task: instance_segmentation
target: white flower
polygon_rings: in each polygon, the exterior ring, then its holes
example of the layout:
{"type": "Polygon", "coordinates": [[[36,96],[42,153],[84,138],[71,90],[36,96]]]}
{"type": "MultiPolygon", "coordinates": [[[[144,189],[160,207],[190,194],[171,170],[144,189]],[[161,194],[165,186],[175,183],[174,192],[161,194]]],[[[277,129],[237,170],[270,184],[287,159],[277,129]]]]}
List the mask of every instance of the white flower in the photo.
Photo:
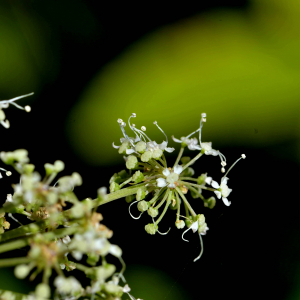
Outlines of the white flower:
{"type": "Polygon", "coordinates": [[[214,192],[219,200],[222,196],[222,199],[223,201],[226,206],[229,206],[231,203],[227,198],[231,192],[233,190],[229,188],[228,189],[227,182],[229,178],[225,177],[224,176],[221,180],[221,184],[219,185],[216,181],[212,181],[211,186],[219,190],[215,191],[214,192]]]}
{"type": "Polygon", "coordinates": [[[181,143],[182,145],[182,143],[186,144],[189,150],[201,150],[201,148],[198,144],[198,140],[196,138],[192,138],[190,139],[187,137],[181,137],[181,139],[180,140],[176,138],[173,135],[172,138],[176,143],[181,143]]]}
{"type": "Polygon", "coordinates": [[[213,144],[210,142],[202,142],[201,144],[203,150],[204,148],[204,152],[206,155],[210,155],[217,156],[219,155],[219,151],[214,149],[213,150],[211,145],[213,144]]]}
{"type": "Polygon", "coordinates": [[[176,186],[176,182],[178,181],[180,173],[182,172],[183,168],[181,165],[176,165],[172,171],[170,172],[171,171],[167,168],[166,167],[163,171],[163,175],[167,178],[159,178],[155,181],[157,181],[157,186],[159,187],[163,187],[167,186],[170,188],[175,188],[176,186]]]}

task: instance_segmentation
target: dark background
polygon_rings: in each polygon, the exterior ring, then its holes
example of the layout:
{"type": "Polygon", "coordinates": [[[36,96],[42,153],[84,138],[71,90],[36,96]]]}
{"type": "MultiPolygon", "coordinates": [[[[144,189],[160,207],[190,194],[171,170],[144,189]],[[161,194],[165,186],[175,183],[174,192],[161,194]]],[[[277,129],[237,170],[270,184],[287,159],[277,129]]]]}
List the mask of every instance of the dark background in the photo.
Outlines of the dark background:
{"type": "MultiPolygon", "coordinates": [[[[233,204],[226,208],[220,200],[213,210],[204,209],[202,204],[191,198],[191,203],[197,212],[205,214],[210,229],[204,239],[204,255],[197,263],[192,262],[200,251],[199,238],[190,232],[187,236],[189,244],[181,240],[181,233],[173,225],[176,217],[170,211],[161,223],[161,230],[173,226],[168,236],[150,236],[145,233],[144,226],[151,221],[144,216],[139,220],[132,220],[128,213],[128,204],[122,199],[106,205],[99,210],[104,216],[103,223],[115,232],[111,242],[120,245],[127,268],[127,279],[134,295],[143,299],[214,299],[227,297],[233,299],[249,299],[254,297],[276,299],[298,299],[300,294],[297,284],[300,278],[299,239],[300,223],[297,210],[299,174],[299,128],[294,125],[292,134],[288,123],[299,116],[298,97],[299,89],[290,93],[295,98],[294,102],[286,102],[286,108],[293,112],[291,120],[286,114],[274,124],[274,138],[269,138],[267,143],[247,143],[228,132],[230,143],[214,141],[214,146],[225,154],[229,162],[233,162],[244,152],[248,158],[238,163],[230,173],[229,187],[233,189],[230,199],[233,204]]],[[[81,100],[83,92],[96,75],[108,64],[141,38],[162,28],[193,17],[230,11],[245,19],[252,13],[255,1],[220,1],[200,2],[196,5],[180,5],[144,4],[139,7],[130,3],[122,4],[94,1],[65,0],[60,2],[20,1],[2,1],[0,5],[0,31],[1,35],[0,62],[5,66],[0,73],[0,98],[7,99],[33,91],[36,95],[20,102],[22,106],[28,103],[33,107],[30,115],[12,107],[4,111],[12,124],[9,130],[1,128],[1,152],[21,148],[28,149],[32,161],[43,174],[43,164],[60,159],[66,163],[65,175],[77,171],[82,175],[84,185],[76,189],[79,198],[94,197],[99,186],[108,186],[108,181],[112,174],[123,169],[125,165],[95,163],[79,155],[70,139],[66,119],[72,107],[81,100]],[[14,48],[9,48],[11,40],[18,50],[14,56],[14,48]],[[42,41],[38,46],[35,40],[42,41]],[[23,58],[26,63],[20,64],[23,58]]],[[[196,174],[207,172],[215,178],[219,178],[219,161],[213,157],[204,157],[195,166],[196,174]]],[[[1,178],[1,194],[2,200],[12,190],[5,187],[16,181],[17,177],[1,178]]],[[[253,136],[264,133],[263,122],[256,129],[251,122],[248,129],[253,136]]],[[[294,55],[291,73],[295,73],[295,82],[299,78],[297,71],[299,57],[294,55]]],[[[288,52],[288,44],[292,48],[296,44],[282,41],[286,47],[277,47],[278,55],[288,52]]],[[[11,270],[1,270],[0,278],[10,278],[11,270]]],[[[278,39],[279,44],[285,28],[282,24],[283,33],[270,35],[270,39],[278,39]]],[[[6,288],[12,281],[8,283],[0,279],[0,289],[6,288]]],[[[119,136],[108,136],[109,143],[118,141],[119,136]]],[[[85,124],[83,119],[73,117],[73,122],[85,124]]],[[[264,115],[272,114],[272,108],[265,107],[264,115]]],[[[216,89],[222,88],[222,83],[216,80],[216,89]]],[[[169,160],[173,161],[177,158],[169,154],[169,160]]],[[[177,137],[174,123],[174,132],[169,132],[177,137]]],[[[117,126],[115,121],[107,126],[117,126]]],[[[101,97],[100,104],[106,100],[101,97]]],[[[253,98],[258,96],[253,91],[253,98]]]]}

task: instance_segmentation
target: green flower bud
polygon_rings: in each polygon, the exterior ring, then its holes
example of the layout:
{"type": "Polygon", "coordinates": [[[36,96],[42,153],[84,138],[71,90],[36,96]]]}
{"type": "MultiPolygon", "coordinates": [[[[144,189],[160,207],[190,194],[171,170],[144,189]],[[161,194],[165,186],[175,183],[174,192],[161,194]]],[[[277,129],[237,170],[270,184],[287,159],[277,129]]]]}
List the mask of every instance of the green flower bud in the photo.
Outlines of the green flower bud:
{"type": "Polygon", "coordinates": [[[204,222],[203,224],[199,225],[198,231],[201,233],[201,232],[205,232],[207,227],[207,223],[204,222]]]}
{"type": "Polygon", "coordinates": [[[118,183],[114,182],[113,181],[110,185],[110,191],[111,193],[116,191],[121,189],[120,188],[120,187],[118,183]]]}
{"type": "Polygon", "coordinates": [[[154,150],[152,156],[153,158],[157,160],[158,159],[163,155],[163,151],[160,149],[156,149],[158,150],[154,150]]]}
{"type": "Polygon", "coordinates": [[[120,178],[123,179],[128,178],[129,177],[127,171],[125,170],[120,170],[122,171],[118,172],[118,176],[122,177],[120,178]]]}
{"type": "Polygon", "coordinates": [[[186,168],[181,174],[181,176],[186,177],[192,177],[195,173],[194,169],[190,167],[186,168]]]}
{"type": "Polygon", "coordinates": [[[39,297],[43,299],[46,298],[50,298],[51,292],[49,285],[48,285],[44,283],[41,283],[37,285],[35,291],[35,293],[38,299],[39,297]]]}
{"type": "Polygon", "coordinates": [[[58,199],[58,198],[57,194],[53,192],[50,192],[46,195],[47,201],[50,205],[53,205],[57,203],[58,199]]]}
{"type": "Polygon", "coordinates": [[[94,266],[98,263],[100,256],[94,253],[88,253],[87,256],[88,256],[87,261],[88,264],[94,266]]]}
{"type": "MultiPolygon", "coordinates": [[[[105,280],[111,276],[113,275],[116,270],[116,268],[114,265],[105,263],[107,264],[103,265],[105,266],[94,267],[96,268],[91,268],[93,271],[95,277],[93,278],[92,279],[100,281],[104,281],[105,280]]],[[[86,275],[90,278],[92,277],[90,276],[86,275]]]]}
{"type": "Polygon", "coordinates": [[[126,154],[126,149],[130,149],[130,143],[126,141],[127,142],[122,143],[122,144],[118,150],[119,154],[124,154],[122,155],[126,154]]]}
{"type": "Polygon", "coordinates": [[[185,219],[185,223],[188,228],[194,223],[194,222],[192,218],[193,217],[188,217],[190,218],[185,219]]]}
{"type": "Polygon", "coordinates": [[[145,188],[139,188],[136,195],[136,200],[139,201],[145,198],[146,194],[146,192],[145,188]]]}
{"type": "Polygon", "coordinates": [[[49,163],[47,163],[43,166],[45,167],[46,175],[48,176],[53,173],[55,169],[54,167],[55,166],[49,163]]]}
{"type": "Polygon", "coordinates": [[[205,181],[205,180],[207,176],[206,174],[202,174],[198,177],[197,182],[198,183],[196,184],[201,185],[206,182],[205,181]]]}
{"type": "Polygon", "coordinates": [[[182,220],[178,220],[175,222],[175,226],[179,229],[181,229],[185,227],[185,222],[182,220]]]}
{"type": "Polygon", "coordinates": [[[192,159],[189,157],[185,156],[181,158],[181,160],[182,164],[186,164],[192,159]]]}
{"type": "Polygon", "coordinates": [[[146,152],[142,154],[141,159],[141,161],[146,162],[148,162],[152,157],[152,152],[150,151],[146,151],[146,152]]]}
{"type": "Polygon", "coordinates": [[[104,290],[109,294],[114,296],[121,297],[123,293],[123,288],[120,286],[116,285],[112,283],[105,283],[104,286],[104,290]]]}
{"type": "Polygon", "coordinates": [[[146,143],[143,141],[138,142],[135,146],[135,148],[136,152],[141,153],[141,154],[145,152],[146,148],[146,143]]]}
{"type": "Polygon", "coordinates": [[[126,163],[126,167],[129,169],[133,169],[137,168],[138,164],[138,160],[136,156],[131,155],[129,156],[128,157],[126,163]]]}
{"type": "Polygon", "coordinates": [[[125,201],[128,203],[130,203],[134,200],[134,196],[132,195],[127,196],[125,197],[125,201]]]}
{"type": "Polygon", "coordinates": [[[139,172],[141,171],[136,171],[132,177],[132,181],[136,183],[139,183],[143,181],[144,179],[144,177],[143,173],[139,172]]]}
{"type": "Polygon", "coordinates": [[[199,192],[200,189],[196,189],[198,190],[199,193],[197,193],[191,189],[190,192],[191,196],[195,199],[199,198],[200,196],[198,195],[202,193],[199,192]]]}
{"type": "Polygon", "coordinates": [[[116,173],[110,178],[109,183],[111,184],[113,182],[120,183],[121,179],[121,177],[116,173]]]}
{"type": "Polygon", "coordinates": [[[37,233],[40,229],[38,225],[34,223],[30,223],[32,224],[29,224],[29,232],[32,233],[37,233]]]}
{"type": "Polygon", "coordinates": [[[14,158],[17,161],[21,163],[27,163],[29,160],[27,156],[28,156],[28,151],[24,149],[18,149],[13,152],[14,158]]]}
{"type": "Polygon", "coordinates": [[[57,160],[56,162],[55,160],[54,166],[55,172],[59,173],[60,172],[64,170],[65,166],[64,162],[63,162],[59,160],[57,160]]]}
{"type": "Polygon", "coordinates": [[[154,218],[155,217],[158,215],[158,209],[151,207],[149,207],[148,211],[147,211],[149,215],[150,216],[154,218]]]}
{"type": "Polygon", "coordinates": [[[157,224],[156,226],[152,223],[148,224],[145,226],[146,233],[147,232],[149,234],[154,235],[156,232],[158,228],[157,224]]]}
{"type": "Polygon", "coordinates": [[[70,209],[71,215],[73,218],[79,218],[83,217],[84,213],[84,205],[80,202],[77,203],[70,209]]]}
{"type": "Polygon", "coordinates": [[[137,207],[140,212],[144,212],[144,211],[148,210],[149,206],[148,208],[148,203],[145,201],[143,200],[139,202],[137,206],[137,207]]]}
{"type": "Polygon", "coordinates": [[[25,173],[27,174],[31,174],[34,170],[35,166],[32,164],[25,164],[23,167],[25,173]]]}
{"type": "Polygon", "coordinates": [[[213,197],[211,197],[204,202],[204,206],[209,208],[211,209],[216,205],[216,201],[215,197],[211,196],[213,197]]]}
{"type": "Polygon", "coordinates": [[[22,264],[17,266],[16,266],[14,270],[14,273],[17,278],[22,279],[26,278],[28,275],[31,269],[27,266],[29,265],[22,264]]]}
{"type": "Polygon", "coordinates": [[[196,216],[196,220],[198,220],[198,222],[199,226],[200,226],[205,223],[205,216],[203,214],[199,214],[196,216]]]}

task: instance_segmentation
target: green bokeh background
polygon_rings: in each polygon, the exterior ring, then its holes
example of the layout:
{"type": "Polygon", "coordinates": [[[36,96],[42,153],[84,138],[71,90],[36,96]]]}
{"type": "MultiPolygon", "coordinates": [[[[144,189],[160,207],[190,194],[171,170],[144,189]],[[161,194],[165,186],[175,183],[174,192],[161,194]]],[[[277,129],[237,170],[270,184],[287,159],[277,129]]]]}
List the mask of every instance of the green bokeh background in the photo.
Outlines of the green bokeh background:
{"type": "MultiPolygon", "coordinates": [[[[0,3],[0,100],[35,91],[35,96],[19,102],[33,105],[30,116],[16,110],[6,111],[12,126],[9,132],[0,127],[2,136],[1,151],[22,148],[28,149],[37,165],[60,159],[65,160],[69,172],[78,171],[82,174],[86,188],[79,191],[84,197],[92,195],[87,189],[95,190],[105,184],[114,170],[119,170],[122,159],[111,146],[112,142],[119,144],[121,133],[116,121],[119,117],[126,120],[133,111],[138,115],[135,122],[138,127],[145,125],[150,137],[161,143],[163,136],[152,123],[156,120],[169,136],[174,135],[179,138],[198,128],[201,112],[207,112],[207,120],[203,132],[203,141],[212,141],[216,149],[223,149],[225,155],[246,153],[249,160],[247,167],[239,167],[231,180],[242,187],[235,189],[236,204],[245,205],[227,212],[227,223],[214,223],[206,239],[209,249],[200,265],[187,265],[195,255],[183,258],[183,265],[178,260],[177,239],[173,250],[166,255],[163,250],[169,246],[160,239],[152,240],[146,248],[137,242],[143,234],[143,222],[133,221],[132,226],[139,227],[129,236],[111,216],[109,208],[103,212],[105,223],[115,231],[115,242],[121,245],[129,261],[126,277],[135,296],[146,300],[173,299],[200,299],[202,284],[215,285],[225,297],[244,298],[259,291],[259,286],[264,286],[264,297],[272,295],[274,299],[296,300],[300,298],[299,222],[294,207],[298,200],[297,186],[289,186],[290,181],[299,182],[300,92],[300,1],[263,0],[235,1],[215,1],[210,5],[200,4],[194,7],[140,8],[139,13],[133,13],[136,7],[128,5],[117,6],[91,1],[65,0],[58,3],[31,1],[4,1],[0,3]],[[252,255],[259,266],[275,266],[281,293],[268,288],[268,279],[273,271],[266,268],[266,282],[244,277],[247,284],[241,295],[234,283],[221,285],[223,279],[234,276],[225,272],[238,263],[242,252],[242,276],[246,276],[252,255]],[[261,248],[258,254],[248,245],[240,251],[232,245],[242,237],[242,241],[252,239],[256,248],[261,248]],[[276,238],[284,239],[279,248],[267,248],[276,238]],[[214,239],[219,241],[215,248],[209,244],[214,239]],[[267,235],[255,237],[259,230],[267,235]]],[[[0,289],[13,288],[12,271],[0,270],[0,289]]],[[[19,291],[28,291],[28,282],[23,288],[18,280],[19,291]]],[[[208,289],[203,291],[205,299],[210,295],[208,289]]],[[[123,208],[127,215],[127,204],[123,208]]]]}

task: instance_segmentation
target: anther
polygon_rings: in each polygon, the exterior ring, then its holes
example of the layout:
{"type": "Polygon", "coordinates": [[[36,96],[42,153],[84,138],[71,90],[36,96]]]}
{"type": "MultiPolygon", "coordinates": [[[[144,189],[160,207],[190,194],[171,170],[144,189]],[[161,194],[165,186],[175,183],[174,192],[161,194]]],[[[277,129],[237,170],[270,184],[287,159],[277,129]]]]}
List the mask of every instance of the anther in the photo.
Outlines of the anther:
{"type": "Polygon", "coordinates": [[[123,120],[119,118],[117,121],[120,125],[121,124],[123,123],[123,120]]]}
{"type": "Polygon", "coordinates": [[[30,112],[31,111],[31,107],[28,105],[27,104],[24,108],[26,112],[30,112]]]}
{"type": "Polygon", "coordinates": [[[7,176],[11,176],[12,174],[12,172],[11,171],[7,171],[6,174],[7,176]]]}
{"type": "Polygon", "coordinates": [[[157,121],[154,121],[153,124],[156,125],[157,125],[157,121]]]}
{"type": "Polygon", "coordinates": [[[225,173],[225,168],[223,166],[221,169],[222,174],[223,173],[225,173]]]}
{"type": "Polygon", "coordinates": [[[144,126],[142,126],[141,129],[142,131],[146,131],[146,127],[144,126]]]}
{"type": "Polygon", "coordinates": [[[122,122],[121,126],[124,127],[126,126],[126,123],[124,122],[122,122]]]}
{"type": "Polygon", "coordinates": [[[221,165],[224,167],[227,165],[225,161],[221,161],[221,165]]]}
{"type": "Polygon", "coordinates": [[[245,156],[247,155],[243,154],[240,156],[244,159],[247,157],[245,156]]]}
{"type": "Polygon", "coordinates": [[[131,116],[133,117],[136,117],[136,114],[134,113],[133,112],[131,116]]]}

